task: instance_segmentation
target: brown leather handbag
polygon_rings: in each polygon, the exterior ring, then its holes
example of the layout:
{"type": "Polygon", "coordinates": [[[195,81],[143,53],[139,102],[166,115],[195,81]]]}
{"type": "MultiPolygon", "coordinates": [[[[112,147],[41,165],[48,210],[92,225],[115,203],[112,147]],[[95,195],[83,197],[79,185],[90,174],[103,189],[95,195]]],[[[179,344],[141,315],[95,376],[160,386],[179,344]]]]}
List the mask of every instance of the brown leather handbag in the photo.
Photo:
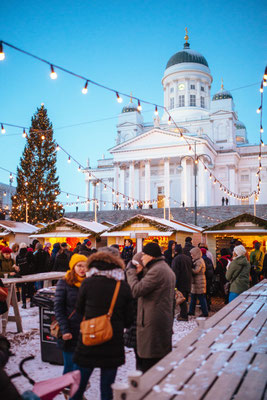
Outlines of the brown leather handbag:
{"type": "MultiPolygon", "coordinates": [[[[52,336],[58,339],[62,337],[62,335],[58,321],[55,319],[54,319],[50,326],[50,332],[51,336],[52,336]]],[[[69,315],[68,319],[70,319],[74,314],[76,310],[73,310],[71,314],[69,315]]]]}
{"type": "Polygon", "coordinates": [[[99,345],[112,339],[113,335],[113,331],[111,323],[111,319],[113,312],[114,307],[116,302],[120,287],[120,281],[117,281],[115,289],[109,310],[107,314],[87,320],[82,321],[80,325],[80,331],[82,334],[82,341],[85,346],[92,346],[99,345]]]}

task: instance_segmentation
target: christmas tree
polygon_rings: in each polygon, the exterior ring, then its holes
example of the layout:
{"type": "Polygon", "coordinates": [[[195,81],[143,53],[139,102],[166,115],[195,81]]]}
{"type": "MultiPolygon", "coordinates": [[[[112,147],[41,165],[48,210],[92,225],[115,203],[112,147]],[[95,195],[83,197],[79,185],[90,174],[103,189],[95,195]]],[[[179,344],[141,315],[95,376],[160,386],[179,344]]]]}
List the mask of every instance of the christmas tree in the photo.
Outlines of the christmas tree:
{"type": "Polygon", "coordinates": [[[56,145],[53,139],[53,131],[52,124],[49,120],[46,108],[42,104],[33,117],[29,133],[26,138],[27,142],[20,160],[20,165],[17,169],[17,187],[15,195],[12,198],[12,219],[18,221],[26,221],[32,224],[36,224],[38,222],[42,222],[46,223],[57,219],[62,216],[62,205],[55,200],[60,193],[58,176],[56,176],[56,145]]]}

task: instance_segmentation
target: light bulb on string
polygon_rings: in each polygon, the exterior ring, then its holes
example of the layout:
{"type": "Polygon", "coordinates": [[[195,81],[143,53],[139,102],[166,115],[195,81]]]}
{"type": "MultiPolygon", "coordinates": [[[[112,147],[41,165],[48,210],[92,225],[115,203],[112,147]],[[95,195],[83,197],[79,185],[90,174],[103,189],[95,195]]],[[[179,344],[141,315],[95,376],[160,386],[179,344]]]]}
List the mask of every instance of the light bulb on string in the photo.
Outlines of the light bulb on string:
{"type": "Polygon", "coordinates": [[[118,92],[116,92],[116,95],[118,103],[122,103],[123,100],[120,96],[118,92]]]}
{"type": "Polygon", "coordinates": [[[262,106],[260,106],[257,110],[256,112],[259,114],[261,112],[262,106]]]}
{"type": "Polygon", "coordinates": [[[261,140],[261,146],[264,147],[264,143],[262,139],[261,140]]]}
{"type": "Polygon", "coordinates": [[[45,136],[43,134],[41,137],[42,140],[45,140],[45,136]]]}
{"type": "Polygon", "coordinates": [[[66,197],[69,198],[69,194],[67,193],[66,197]]]}
{"type": "Polygon", "coordinates": [[[263,85],[265,88],[267,85],[267,80],[265,79],[264,78],[263,85]]]}
{"type": "Polygon", "coordinates": [[[60,149],[59,145],[57,143],[56,145],[56,151],[59,151],[60,149]]]}
{"type": "Polygon", "coordinates": [[[107,186],[105,184],[104,186],[104,191],[108,190],[107,189],[107,186]]]}
{"type": "Polygon", "coordinates": [[[88,90],[88,80],[87,80],[84,87],[83,86],[82,92],[83,94],[87,94],[88,90]]]}
{"type": "Polygon", "coordinates": [[[0,61],[3,61],[5,58],[5,54],[3,49],[3,45],[1,41],[0,43],[0,61]]]}
{"type": "Polygon", "coordinates": [[[266,65],[264,75],[263,77],[266,81],[267,77],[267,67],[266,65]]]}
{"type": "Polygon", "coordinates": [[[78,171],[79,172],[81,172],[81,166],[79,164],[78,171]]]}
{"type": "Polygon", "coordinates": [[[168,123],[168,125],[171,125],[171,116],[169,116],[168,123]]]}
{"type": "Polygon", "coordinates": [[[1,126],[1,133],[4,134],[6,133],[6,131],[2,123],[1,126]]]}
{"type": "Polygon", "coordinates": [[[263,80],[261,83],[260,89],[260,93],[263,93],[263,80]]]}
{"type": "Polygon", "coordinates": [[[24,128],[23,130],[22,137],[25,138],[27,137],[27,134],[24,128]]]}
{"type": "Polygon", "coordinates": [[[54,68],[52,64],[50,65],[51,71],[50,76],[52,80],[53,78],[53,80],[57,79],[57,74],[54,70],[54,68]]]}
{"type": "Polygon", "coordinates": [[[68,163],[71,163],[71,159],[69,155],[68,159],[68,163]]]}
{"type": "Polygon", "coordinates": [[[154,113],[157,117],[158,113],[157,104],[156,106],[155,104],[155,109],[154,113]]]}
{"type": "Polygon", "coordinates": [[[263,133],[264,131],[263,126],[262,128],[262,124],[260,128],[260,133],[263,133]]]}
{"type": "Polygon", "coordinates": [[[137,107],[138,111],[141,111],[142,110],[142,106],[141,105],[140,100],[138,100],[138,106],[137,107]]]}

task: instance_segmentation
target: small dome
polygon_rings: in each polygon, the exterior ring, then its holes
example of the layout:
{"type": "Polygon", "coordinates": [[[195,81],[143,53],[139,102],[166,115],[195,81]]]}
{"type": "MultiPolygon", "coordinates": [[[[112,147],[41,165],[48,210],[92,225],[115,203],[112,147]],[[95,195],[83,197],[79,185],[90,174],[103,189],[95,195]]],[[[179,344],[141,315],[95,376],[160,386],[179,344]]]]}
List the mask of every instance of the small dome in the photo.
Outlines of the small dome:
{"type": "Polygon", "coordinates": [[[204,56],[201,54],[189,48],[189,43],[185,43],[184,45],[184,49],[182,51],[178,52],[171,57],[168,62],[166,66],[166,69],[174,65],[182,63],[196,63],[204,65],[208,67],[208,63],[204,56]]]}
{"type": "Polygon", "coordinates": [[[243,122],[239,121],[237,121],[236,124],[236,129],[238,130],[242,129],[246,129],[246,128],[243,122]]]}
{"type": "Polygon", "coordinates": [[[230,92],[225,90],[221,90],[221,91],[217,93],[214,95],[213,96],[212,101],[225,99],[229,99],[229,98],[233,99],[233,98],[230,92]]]}
{"type": "Polygon", "coordinates": [[[137,109],[137,105],[136,105],[130,101],[131,102],[127,105],[123,107],[122,112],[122,113],[135,112],[139,112],[138,107],[137,109]]]}

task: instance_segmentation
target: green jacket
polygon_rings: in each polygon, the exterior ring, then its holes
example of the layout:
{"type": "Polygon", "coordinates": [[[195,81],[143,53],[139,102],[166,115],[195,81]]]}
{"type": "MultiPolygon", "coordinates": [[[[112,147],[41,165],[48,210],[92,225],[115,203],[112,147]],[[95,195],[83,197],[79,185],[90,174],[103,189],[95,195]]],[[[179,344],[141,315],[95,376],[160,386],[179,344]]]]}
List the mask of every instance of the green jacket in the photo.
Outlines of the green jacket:
{"type": "Polygon", "coordinates": [[[1,253],[0,256],[0,277],[3,278],[5,273],[15,272],[15,271],[12,267],[14,264],[14,262],[12,258],[8,259],[10,260],[5,259],[3,255],[1,253]]]}
{"type": "Polygon", "coordinates": [[[234,259],[230,264],[228,269],[226,273],[226,279],[229,281],[233,281],[230,286],[230,292],[240,294],[245,291],[249,289],[250,264],[247,260],[246,256],[244,255],[234,259]]]}
{"type": "Polygon", "coordinates": [[[264,254],[263,251],[259,250],[255,250],[251,252],[250,257],[250,261],[251,265],[254,265],[258,271],[261,271],[263,267],[264,254]]]}

